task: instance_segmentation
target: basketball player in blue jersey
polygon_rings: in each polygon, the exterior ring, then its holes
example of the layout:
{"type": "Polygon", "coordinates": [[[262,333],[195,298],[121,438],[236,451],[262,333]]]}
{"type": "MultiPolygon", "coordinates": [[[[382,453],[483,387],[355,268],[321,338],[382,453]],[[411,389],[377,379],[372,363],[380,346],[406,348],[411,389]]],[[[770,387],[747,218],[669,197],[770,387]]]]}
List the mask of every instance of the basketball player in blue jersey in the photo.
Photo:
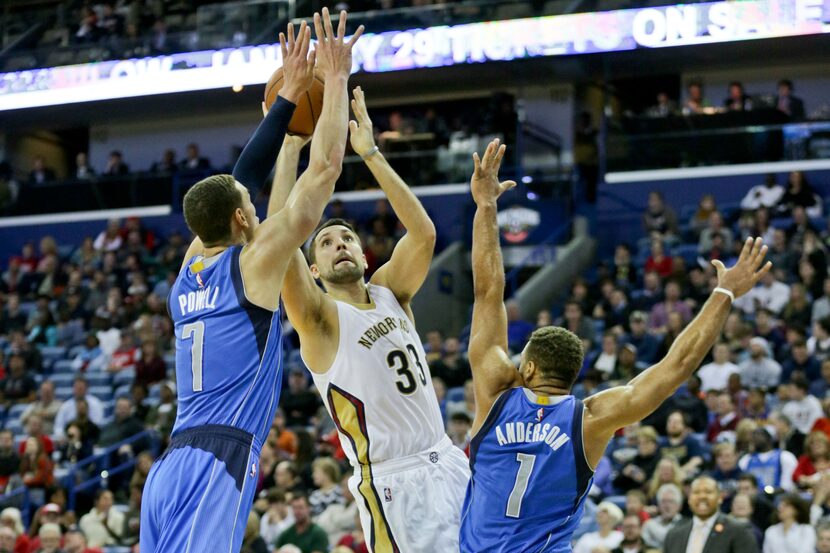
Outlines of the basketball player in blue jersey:
{"type": "Polygon", "coordinates": [[[518,370],[508,356],[506,311],[503,303],[504,277],[497,219],[497,198],[515,182],[498,182],[498,170],[506,148],[493,140],[481,160],[474,154],[475,168],[470,187],[477,209],[474,220],[472,258],[475,300],[469,350],[475,388],[476,409],[470,455],[472,474],[462,513],[460,537],[461,552],[571,552],[571,536],[582,515],[583,504],[596,467],[616,430],[646,417],[690,377],[719,336],[734,299],[748,292],[772,266],[769,262],[762,267],[766,249],[761,240],[747,239],[736,266],[728,270],[718,261],[714,261],[719,284],[697,316],[674,342],[665,358],[623,386],[612,388],[582,401],[571,395],[571,388],[582,365],[583,353],[580,338],[563,328],[547,327],[535,330],[522,354],[518,370]]]}
{"type": "Polygon", "coordinates": [[[215,175],[197,183],[184,197],[184,217],[195,235],[167,303],[175,326],[178,412],[169,448],[150,470],[142,502],[140,546],[142,553],[237,553],[241,546],[257,481],[260,447],[270,428],[277,407],[282,379],[279,295],[288,263],[318,222],[340,173],[347,133],[348,115],[347,82],[351,67],[353,45],[362,32],[361,27],[348,43],[344,41],[346,17],[341,11],[337,35],[333,30],[327,9],[313,17],[318,42],[315,53],[309,54],[310,30],[303,21],[296,39],[290,25],[287,39],[281,34],[285,81],[280,96],[252,138],[231,175],[215,175]],[[315,133],[315,143],[311,152],[309,178],[297,185],[291,203],[259,224],[247,187],[261,185],[273,166],[296,103],[312,84],[315,54],[318,68],[325,78],[324,106],[315,133]]]}

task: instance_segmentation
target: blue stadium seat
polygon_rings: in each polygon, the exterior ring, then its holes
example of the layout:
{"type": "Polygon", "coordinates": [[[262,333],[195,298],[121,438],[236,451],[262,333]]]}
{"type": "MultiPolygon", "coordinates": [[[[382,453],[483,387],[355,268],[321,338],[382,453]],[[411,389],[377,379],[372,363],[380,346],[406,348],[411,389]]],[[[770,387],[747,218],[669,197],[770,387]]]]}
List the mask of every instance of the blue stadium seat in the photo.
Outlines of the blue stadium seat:
{"type": "Polygon", "coordinates": [[[168,354],[164,356],[163,355],[163,359],[168,368],[175,368],[175,354],[168,354]]]}
{"type": "Polygon", "coordinates": [[[72,387],[56,387],[55,395],[57,399],[63,401],[69,399],[72,395],[72,387]]]}
{"type": "Polygon", "coordinates": [[[126,385],[128,386],[132,384],[135,378],[135,369],[125,369],[114,374],[112,381],[113,387],[118,387],[126,385]]]}
{"type": "Polygon", "coordinates": [[[131,384],[122,384],[124,385],[117,386],[112,397],[116,399],[123,396],[130,396],[130,390],[131,384]]]}
{"type": "Polygon", "coordinates": [[[27,404],[16,404],[11,406],[8,414],[8,418],[15,420],[19,419],[28,406],[27,404]]]}
{"type": "Polygon", "coordinates": [[[55,373],[50,376],[49,379],[51,381],[55,384],[56,388],[67,387],[71,388],[75,375],[71,373],[55,373]]]}
{"type": "Polygon", "coordinates": [[[17,418],[11,419],[11,418],[6,422],[5,429],[11,431],[15,435],[20,435],[24,433],[21,421],[17,418]]]}
{"type": "Polygon", "coordinates": [[[695,244],[682,244],[675,247],[672,252],[672,255],[682,257],[686,263],[688,268],[690,268],[696,264],[699,255],[698,250],[698,246],[695,244]]]}
{"type": "Polygon", "coordinates": [[[91,386],[112,386],[113,381],[113,377],[110,373],[106,372],[96,372],[92,373],[87,373],[85,376],[90,387],[91,386]]]}
{"type": "Polygon", "coordinates": [[[457,402],[464,401],[464,390],[463,386],[458,386],[447,390],[446,399],[447,402],[457,402]]]}
{"type": "Polygon", "coordinates": [[[111,386],[89,386],[89,393],[102,401],[110,401],[113,397],[113,390],[111,386]]]}
{"type": "Polygon", "coordinates": [[[44,346],[40,348],[41,355],[43,356],[44,361],[49,361],[53,363],[58,360],[65,358],[67,353],[67,348],[60,346],[44,346]]]}
{"type": "Polygon", "coordinates": [[[56,374],[65,373],[74,375],[75,373],[73,366],[74,361],[71,359],[59,359],[61,360],[56,360],[52,366],[52,372],[56,374]]]}

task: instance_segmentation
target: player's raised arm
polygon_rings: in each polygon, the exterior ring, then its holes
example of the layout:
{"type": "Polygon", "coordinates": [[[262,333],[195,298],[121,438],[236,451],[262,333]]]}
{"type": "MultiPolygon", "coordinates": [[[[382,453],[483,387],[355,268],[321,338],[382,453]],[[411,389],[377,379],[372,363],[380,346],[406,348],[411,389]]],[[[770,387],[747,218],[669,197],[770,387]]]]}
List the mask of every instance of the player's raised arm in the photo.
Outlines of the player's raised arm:
{"type": "MultiPolygon", "coordinates": [[[[315,13],[314,24],[318,40],[316,51],[317,64],[326,82],[323,109],[314,134],[308,170],[297,183],[288,198],[286,205],[258,227],[248,253],[249,260],[242,260],[266,280],[259,292],[262,298],[276,304],[274,281],[280,286],[287,267],[296,249],[300,247],[318,222],[341,171],[347,132],[348,110],[347,83],[351,67],[352,47],[362,33],[362,25],[349,41],[345,42],[346,13],[341,11],[337,34],[333,30],[328,10],[324,8],[322,17],[315,13]]],[[[281,44],[287,47],[281,36],[281,44]]]]}
{"type": "Polygon", "coordinates": [[[771,267],[771,262],[763,263],[767,249],[760,239],[747,238],[736,266],[727,270],[719,260],[712,261],[717,270],[718,285],[698,315],[676,339],[666,356],[662,360],[633,379],[626,385],[610,389],[585,400],[584,435],[586,454],[592,466],[596,465],[613,433],[618,429],[648,416],[689,378],[699,366],[701,361],[720,335],[731,308],[731,294],[736,298],[748,293],[771,267]]]}
{"type": "Polygon", "coordinates": [[[472,370],[476,399],[476,415],[471,431],[474,435],[483,423],[496,397],[502,392],[518,383],[520,376],[508,356],[507,329],[507,317],[504,301],[505,276],[500,246],[497,219],[497,199],[505,191],[517,185],[514,181],[498,182],[498,172],[506,147],[494,139],[488,146],[482,159],[474,153],[474,173],[471,180],[471,192],[477,207],[473,225],[472,262],[474,289],[474,305],[468,354],[472,370]]]}
{"type": "Polygon", "coordinates": [[[351,145],[355,152],[361,156],[390,202],[392,208],[407,231],[397,244],[389,261],[373,275],[370,282],[389,288],[395,295],[401,305],[408,311],[411,299],[422,285],[428,273],[433,256],[436,238],[436,231],[434,225],[418,199],[391,166],[375,144],[371,119],[366,108],[364,94],[361,88],[357,87],[353,92],[354,97],[351,103],[355,118],[349,123],[351,145]]]}

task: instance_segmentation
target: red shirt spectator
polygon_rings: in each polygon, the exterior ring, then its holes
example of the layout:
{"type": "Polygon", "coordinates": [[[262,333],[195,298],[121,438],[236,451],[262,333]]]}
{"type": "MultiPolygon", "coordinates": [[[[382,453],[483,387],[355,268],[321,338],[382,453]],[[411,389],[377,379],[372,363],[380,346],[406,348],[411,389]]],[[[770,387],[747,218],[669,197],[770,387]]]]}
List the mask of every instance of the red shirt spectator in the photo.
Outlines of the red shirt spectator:
{"type": "Polygon", "coordinates": [[[645,271],[649,272],[653,271],[658,273],[664,279],[670,277],[673,271],[673,258],[664,254],[664,248],[662,239],[658,238],[654,238],[651,242],[651,252],[645,264],[645,271]]]}
{"type": "Polygon", "coordinates": [[[118,348],[113,352],[109,366],[107,371],[114,372],[118,372],[125,369],[134,368],[140,357],[138,348],[134,345],[132,335],[128,332],[123,332],[121,336],[121,342],[118,348]]]}
{"type": "Polygon", "coordinates": [[[741,418],[736,411],[734,405],[731,395],[727,392],[722,392],[718,395],[715,412],[717,416],[709,425],[707,431],[707,440],[711,443],[715,442],[720,434],[726,432],[734,432],[741,418]]]}
{"type": "Polygon", "coordinates": [[[792,479],[799,486],[803,488],[810,488],[814,482],[816,474],[820,472],[830,470],[830,438],[825,434],[819,430],[814,430],[808,436],[805,441],[804,447],[805,453],[799,457],[797,466],[793,473],[792,479]]]}
{"type": "Polygon", "coordinates": [[[156,344],[152,341],[147,341],[142,345],[141,352],[141,359],[135,364],[136,372],[135,383],[147,386],[162,381],[166,378],[167,368],[165,361],[158,353],[156,344]]]}

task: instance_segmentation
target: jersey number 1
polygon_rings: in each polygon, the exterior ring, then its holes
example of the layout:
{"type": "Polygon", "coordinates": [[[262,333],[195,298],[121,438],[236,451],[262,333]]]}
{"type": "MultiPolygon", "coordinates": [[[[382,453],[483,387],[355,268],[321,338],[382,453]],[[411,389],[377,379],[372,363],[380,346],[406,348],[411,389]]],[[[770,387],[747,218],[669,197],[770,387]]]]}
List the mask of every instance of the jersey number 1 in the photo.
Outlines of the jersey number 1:
{"type": "Polygon", "coordinates": [[[203,321],[198,321],[184,325],[182,331],[182,340],[192,339],[191,352],[192,387],[194,392],[199,392],[203,390],[203,356],[204,334],[205,325],[203,321]]]}
{"type": "Polygon", "coordinates": [[[507,502],[506,517],[519,518],[521,510],[521,505],[528,486],[529,478],[532,472],[535,462],[536,456],[522,453],[517,453],[516,460],[520,464],[514,484],[513,488],[507,502]]]}

